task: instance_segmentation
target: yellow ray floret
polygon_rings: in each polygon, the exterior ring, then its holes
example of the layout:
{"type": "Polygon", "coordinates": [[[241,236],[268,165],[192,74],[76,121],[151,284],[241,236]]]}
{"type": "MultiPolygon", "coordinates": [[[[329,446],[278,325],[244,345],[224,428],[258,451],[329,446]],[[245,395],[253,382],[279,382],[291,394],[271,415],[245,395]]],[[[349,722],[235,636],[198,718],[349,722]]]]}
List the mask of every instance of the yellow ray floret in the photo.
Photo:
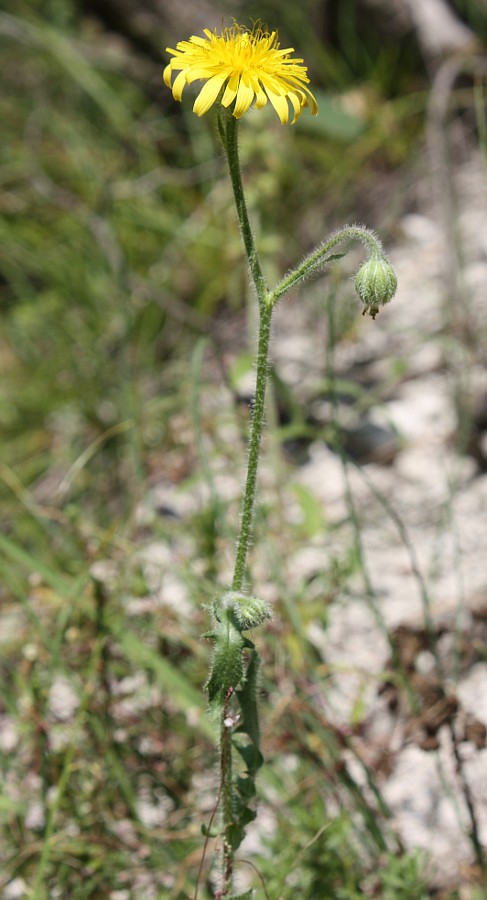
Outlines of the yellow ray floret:
{"type": "Polygon", "coordinates": [[[220,32],[203,29],[205,37],[193,36],[187,41],[178,42],[176,49],[166,48],[173,57],[164,70],[164,82],[172,91],[174,99],[180,101],[185,85],[200,80],[205,82],[196,99],[192,110],[199,116],[204,115],[217,100],[225,107],[232,107],[231,112],[237,119],[243,116],[253,104],[260,110],[269,100],[276,111],[282,124],[288,123],[291,109],[293,114],[291,122],[295,122],[305,107],[310,107],[311,114],[316,115],[318,110],[316,99],[308,87],[307,67],[302,64],[304,60],[290,58],[293,48],[280,50],[276,31],[269,33],[259,25],[250,31],[242,26],[236,24],[220,32]],[[178,73],[172,82],[172,75],[178,73]]]}

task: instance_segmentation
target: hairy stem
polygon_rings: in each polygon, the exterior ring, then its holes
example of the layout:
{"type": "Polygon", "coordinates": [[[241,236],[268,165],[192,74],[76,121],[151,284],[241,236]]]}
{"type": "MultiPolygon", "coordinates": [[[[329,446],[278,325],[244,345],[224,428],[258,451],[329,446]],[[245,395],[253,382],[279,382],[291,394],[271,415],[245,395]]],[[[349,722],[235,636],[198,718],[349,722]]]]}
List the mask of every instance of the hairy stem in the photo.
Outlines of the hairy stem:
{"type": "Polygon", "coordinates": [[[244,245],[253,281],[260,305],[266,302],[267,292],[265,281],[256,248],[248,215],[241,175],[238,147],[238,121],[229,113],[222,111],[219,126],[227,157],[235,202],[244,245]]]}
{"type": "Polygon", "coordinates": [[[225,702],[222,716],[220,752],[220,776],[222,807],[225,828],[223,839],[223,853],[222,886],[218,896],[222,898],[227,896],[232,887],[233,873],[233,862],[234,854],[230,831],[233,819],[232,811],[233,793],[232,779],[233,775],[231,734],[230,729],[226,724],[228,705],[233,691],[229,690],[225,702]]]}
{"type": "Polygon", "coordinates": [[[379,256],[383,253],[382,244],[373,232],[364,226],[345,226],[331,236],[328,240],[303,259],[290,273],[283,278],[269,295],[269,303],[273,305],[291,288],[298,284],[318,269],[322,269],[336,258],[336,256],[328,256],[337,245],[347,240],[359,240],[365,245],[371,255],[379,256]]]}
{"type": "Polygon", "coordinates": [[[249,220],[241,176],[238,149],[238,122],[232,115],[227,115],[220,123],[220,130],[226,151],[236,207],[244,245],[253,281],[258,298],[260,311],[256,383],[249,448],[246,481],[242,502],[240,526],[232,585],[232,590],[237,591],[242,589],[244,580],[247,556],[252,534],[253,513],[261,438],[264,424],[265,400],[272,306],[268,302],[268,294],[249,220]]]}
{"type": "Polygon", "coordinates": [[[261,441],[264,423],[266,385],[272,308],[262,304],[260,315],[256,384],[249,443],[247,473],[242,505],[240,528],[233,576],[232,589],[237,591],[242,589],[244,580],[247,555],[252,534],[253,514],[257,475],[261,441]]]}
{"type": "MultiPolygon", "coordinates": [[[[246,480],[242,500],[240,525],[232,584],[232,591],[241,591],[244,585],[247,557],[252,536],[253,516],[261,441],[264,424],[265,401],[272,307],[250,225],[242,181],[238,150],[238,121],[231,115],[222,113],[219,120],[219,128],[227,157],[236,208],[247,258],[259,305],[259,333],[258,342],[256,384],[249,444],[246,480]]],[[[222,884],[218,897],[226,897],[231,893],[233,877],[234,841],[232,763],[232,744],[230,728],[227,724],[230,693],[225,700],[221,724],[220,761],[220,784],[224,833],[223,844],[222,884]]]]}

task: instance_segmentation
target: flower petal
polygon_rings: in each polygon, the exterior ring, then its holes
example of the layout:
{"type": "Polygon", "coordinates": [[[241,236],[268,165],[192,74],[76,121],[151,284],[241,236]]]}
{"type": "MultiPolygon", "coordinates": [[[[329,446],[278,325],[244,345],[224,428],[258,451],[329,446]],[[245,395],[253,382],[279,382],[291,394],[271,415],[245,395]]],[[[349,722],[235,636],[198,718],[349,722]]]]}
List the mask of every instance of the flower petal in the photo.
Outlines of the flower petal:
{"type": "Polygon", "coordinates": [[[226,76],[223,74],[218,74],[209,79],[203,87],[197,97],[192,110],[199,116],[203,115],[208,111],[215,101],[224,83],[226,76]]]}
{"type": "Polygon", "coordinates": [[[235,106],[232,114],[237,118],[239,118],[248,110],[254,99],[254,92],[249,82],[249,79],[243,75],[241,78],[235,102],[235,106]]]}
{"type": "Polygon", "coordinates": [[[198,65],[194,65],[187,69],[187,77],[186,79],[188,84],[192,83],[197,80],[208,80],[222,73],[215,72],[213,67],[206,67],[198,65]]]}
{"type": "Polygon", "coordinates": [[[262,108],[267,104],[268,99],[267,95],[263,89],[259,85],[255,91],[256,95],[255,106],[258,110],[262,108]]]}
{"type": "Polygon", "coordinates": [[[310,110],[312,115],[315,116],[318,114],[318,104],[315,97],[314,96],[311,91],[307,90],[306,89],[306,93],[308,97],[310,102],[307,104],[310,106],[310,110]]]}
{"type": "Polygon", "coordinates": [[[276,94],[267,89],[267,94],[270,101],[277,113],[282,124],[287,124],[289,120],[289,108],[287,99],[284,96],[276,94]]]}
{"type": "Polygon", "coordinates": [[[163,72],[163,80],[167,87],[171,87],[172,66],[170,62],[165,68],[163,72]]]}
{"type": "Polygon", "coordinates": [[[293,91],[288,91],[287,97],[294,109],[294,114],[292,124],[294,124],[301,114],[304,106],[305,105],[303,101],[305,101],[304,95],[300,94],[299,95],[293,91]]]}
{"type": "Polygon", "coordinates": [[[303,93],[303,106],[309,106],[312,115],[317,115],[318,111],[318,104],[312,92],[306,86],[302,84],[300,80],[292,76],[289,76],[289,81],[291,85],[294,85],[294,88],[298,94],[303,93]]]}
{"type": "Polygon", "coordinates": [[[179,72],[175,79],[172,87],[172,91],[174,99],[178,101],[181,101],[183,89],[186,84],[186,73],[184,69],[183,71],[179,72]]]}
{"type": "Polygon", "coordinates": [[[227,108],[234,100],[237,94],[238,89],[239,85],[240,75],[239,73],[233,73],[229,79],[224,93],[222,99],[222,105],[227,108]]]}

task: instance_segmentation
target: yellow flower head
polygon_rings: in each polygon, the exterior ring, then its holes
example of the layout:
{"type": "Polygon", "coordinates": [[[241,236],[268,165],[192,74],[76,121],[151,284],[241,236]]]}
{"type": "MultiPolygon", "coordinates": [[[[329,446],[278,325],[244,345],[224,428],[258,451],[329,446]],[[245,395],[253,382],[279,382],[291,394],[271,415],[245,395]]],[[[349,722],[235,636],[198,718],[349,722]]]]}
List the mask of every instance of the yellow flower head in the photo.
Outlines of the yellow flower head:
{"type": "Polygon", "coordinates": [[[204,29],[205,37],[193,36],[187,41],[178,42],[176,50],[167,47],[167,52],[174,55],[164,71],[164,83],[171,88],[172,72],[179,71],[172,85],[173,99],[181,101],[184,86],[198,80],[205,82],[196,99],[192,110],[199,116],[204,115],[222,93],[220,102],[225,107],[233,106],[232,113],[237,119],[244,115],[254,102],[257,109],[262,109],[269,99],[283,125],[289,121],[290,105],[293,110],[293,123],[299,117],[304,107],[309,106],[312,114],[316,116],[318,109],[317,102],[308,87],[307,67],[302,64],[304,60],[290,58],[293,48],[280,50],[276,32],[269,33],[258,24],[251,31],[237,24],[220,32],[204,29]]]}

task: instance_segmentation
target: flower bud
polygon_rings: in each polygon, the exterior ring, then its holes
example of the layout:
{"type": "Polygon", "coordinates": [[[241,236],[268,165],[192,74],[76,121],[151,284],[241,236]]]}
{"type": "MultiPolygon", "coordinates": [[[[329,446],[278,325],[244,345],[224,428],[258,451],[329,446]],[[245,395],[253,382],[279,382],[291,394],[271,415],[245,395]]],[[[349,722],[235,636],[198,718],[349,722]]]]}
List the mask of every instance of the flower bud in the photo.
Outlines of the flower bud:
{"type": "Polygon", "coordinates": [[[389,302],[394,295],[397,287],[397,278],[393,267],[385,256],[372,253],[369,259],[364,262],[358,271],[355,280],[355,287],[358,294],[365,307],[363,314],[369,313],[375,319],[380,307],[389,302]]]}
{"type": "Polygon", "coordinates": [[[269,605],[264,601],[255,597],[249,597],[238,592],[228,591],[222,598],[222,607],[232,610],[239,627],[241,631],[252,629],[259,626],[267,619],[273,618],[269,605]]]}

